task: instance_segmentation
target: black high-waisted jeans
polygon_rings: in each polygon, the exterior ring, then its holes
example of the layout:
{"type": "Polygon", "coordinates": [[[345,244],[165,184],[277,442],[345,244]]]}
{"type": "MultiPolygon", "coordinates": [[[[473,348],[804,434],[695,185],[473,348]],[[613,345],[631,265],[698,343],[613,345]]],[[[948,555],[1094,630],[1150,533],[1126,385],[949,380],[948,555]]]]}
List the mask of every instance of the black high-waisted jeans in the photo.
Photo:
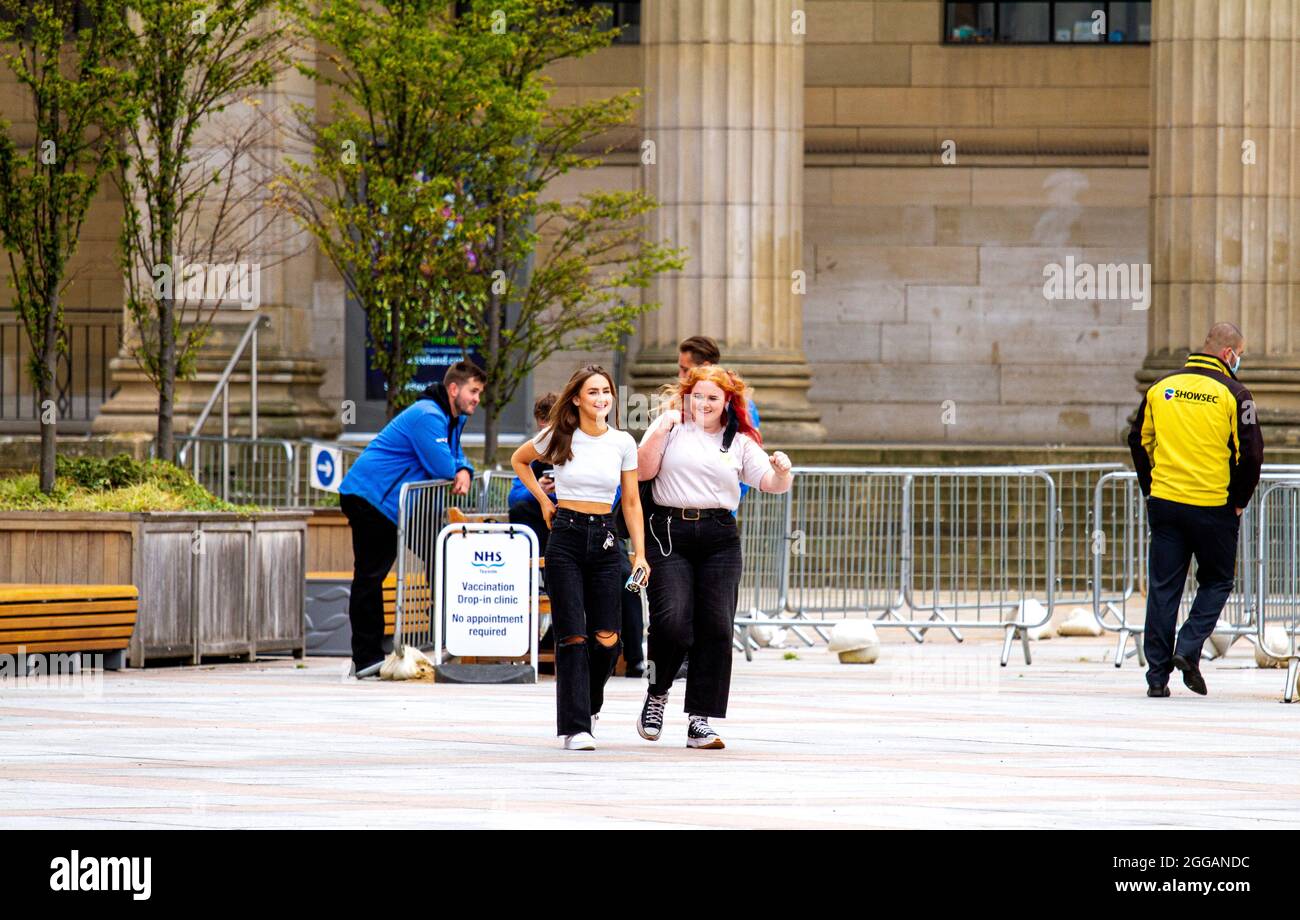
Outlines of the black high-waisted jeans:
{"type": "Polygon", "coordinates": [[[648,518],[647,559],[652,572],[649,584],[650,617],[648,644],[650,691],[656,694],[667,693],[689,650],[685,711],[690,714],[721,718],[726,716],[732,667],[732,636],[742,564],[740,541],[735,517],[727,512],[706,515],[697,520],[684,520],[657,510],[648,518]]]}
{"type": "Polygon", "coordinates": [[[622,572],[622,542],[618,539],[612,514],[594,515],[558,508],[553,519],[545,556],[546,582],[551,605],[556,648],[557,705],[557,734],[562,736],[591,731],[591,715],[601,710],[605,683],[613,671],[620,651],[617,639],[609,647],[600,643],[596,632],[620,633],[622,572]]]}

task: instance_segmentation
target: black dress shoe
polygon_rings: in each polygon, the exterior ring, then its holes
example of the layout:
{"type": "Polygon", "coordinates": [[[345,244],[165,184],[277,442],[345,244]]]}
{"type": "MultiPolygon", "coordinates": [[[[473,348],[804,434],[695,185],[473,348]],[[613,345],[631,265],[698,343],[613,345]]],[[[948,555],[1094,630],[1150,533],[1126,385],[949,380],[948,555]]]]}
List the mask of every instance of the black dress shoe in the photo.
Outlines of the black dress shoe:
{"type": "Polygon", "coordinates": [[[1195,693],[1202,695],[1206,695],[1208,691],[1198,665],[1191,662],[1179,655],[1174,655],[1172,660],[1173,666],[1181,672],[1184,684],[1195,693]]]}
{"type": "Polygon", "coordinates": [[[1170,696],[1170,691],[1167,685],[1159,687],[1149,686],[1147,692],[1147,697],[1158,698],[1166,698],[1170,696]]]}

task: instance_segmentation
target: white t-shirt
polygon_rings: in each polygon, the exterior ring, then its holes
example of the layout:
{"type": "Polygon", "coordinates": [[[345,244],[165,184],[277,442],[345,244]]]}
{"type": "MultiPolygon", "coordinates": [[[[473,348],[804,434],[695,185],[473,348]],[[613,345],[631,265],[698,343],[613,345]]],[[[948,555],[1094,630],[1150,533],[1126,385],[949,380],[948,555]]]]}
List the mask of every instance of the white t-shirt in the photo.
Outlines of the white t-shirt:
{"type": "MultiPolygon", "coordinates": [[[[737,433],[728,451],[722,452],[723,430],[710,435],[692,421],[676,424],[668,434],[658,474],[653,481],[652,492],[655,502],[665,507],[688,508],[721,508],[736,511],[740,500],[740,482],[758,489],[764,475],[772,469],[770,460],[759,444],[745,434],[737,433]]],[[[644,433],[643,443],[658,430],[662,416],[644,433]]]]}
{"type": "MultiPolygon", "coordinates": [[[[615,492],[621,482],[621,472],[638,469],[637,446],[633,437],[625,431],[609,427],[605,433],[598,437],[589,436],[580,429],[574,431],[571,442],[572,460],[555,466],[553,470],[557,499],[612,504],[615,492]]],[[[548,426],[532,439],[538,454],[544,453],[550,442],[550,430],[548,426]]]]}

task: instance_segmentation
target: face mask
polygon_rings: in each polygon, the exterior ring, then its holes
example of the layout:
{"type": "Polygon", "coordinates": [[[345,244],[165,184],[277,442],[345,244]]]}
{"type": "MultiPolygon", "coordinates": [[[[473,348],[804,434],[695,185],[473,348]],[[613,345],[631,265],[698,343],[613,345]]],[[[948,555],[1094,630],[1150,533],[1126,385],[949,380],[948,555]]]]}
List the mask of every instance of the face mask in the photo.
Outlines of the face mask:
{"type": "Polygon", "coordinates": [[[1235,375],[1238,371],[1241,364],[1241,355],[1234,352],[1235,360],[1230,367],[1231,371],[1235,375]]]}

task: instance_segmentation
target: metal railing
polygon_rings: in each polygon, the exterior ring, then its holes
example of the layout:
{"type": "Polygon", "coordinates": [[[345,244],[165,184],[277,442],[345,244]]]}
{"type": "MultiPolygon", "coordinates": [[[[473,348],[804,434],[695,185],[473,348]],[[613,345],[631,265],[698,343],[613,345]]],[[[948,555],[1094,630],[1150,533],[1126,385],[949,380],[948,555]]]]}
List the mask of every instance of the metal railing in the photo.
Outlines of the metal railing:
{"type": "Polygon", "coordinates": [[[1006,666],[1013,641],[1020,637],[1026,665],[1031,662],[1028,633],[1051,620],[1057,581],[1055,555],[1058,538],[1055,481],[1042,470],[1008,468],[971,468],[952,470],[922,470],[908,474],[904,492],[904,596],[913,616],[907,620],[894,613],[889,624],[922,631],[932,625],[942,625],[961,641],[960,628],[992,627],[1005,630],[1001,663],[1006,666]],[[1029,604],[1040,599],[1041,614],[1029,604]]]}
{"type": "Polygon", "coordinates": [[[459,496],[453,492],[453,480],[440,480],[403,483],[399,495],[397,579],[395,606],[394,647],[399,650],[406,645],[413,645],[426,652],[434,648],[438,626],[434,617],[434,561],[437,536],[446,522],[448,508],[459,508],[467,512],[506,514],[510,477],[498,471],[488,471],[475,476],[467,493],[459,496]]]}
{"type": "MultiPolygon", "coordinates": [[[[100,316],[72,314],[65,316],[63,346],[56,364],[54,379],[54,398],[60,430],[71,433],[87,432],[101,405],[118,391],[112,381],[110,364],[120,351],[122,336],[122,317],[118,311],[100,316]]],[[[31,351],[25,328],[13,312],[0,313],[0,428],[9,431],[37,431],[40,426],[40,405],[28,369],[31,351]]]]}
{"type": "MultiPolygon", "coordinates": [[[[963,628],[1004,629],[1002,663],[1006,665],[1014,639],[1019,638],[1029,663],[1028,632],[1048,625],[1057,604],[1073,600],[1090,604],[1103,631],[1117,634],[1116,665],[1143,650],[1128,651],[1128,639],[1140,637],[1144,625],[1128,619],[1131,599],[1146,592],[1148,527],[1135,475],[1114,463],[1012,467],[952,468],[799,468],[788,494],[749,496],[739,510],[744,566],[736,622],[747,656],[752,654],[751,626],[786,626],[805,644],[827,638],[831,620],[855,614],[871,617],[877,626],[903,628],[918,642],[933,628],[946,629],[960,642],[963,628]]],[[[1259,616],[1257,502],[1243,512],[1236,581],[1206,656],[1222,655],[1239,638],[1255,642],[1259,616]]],[[[1300,466],[1266,465],[1261,483],[1300,481],[1300,466]]],[[[1179,614],[1185,620],[1196,593],[1194,562],[1179,614]]]]}
{"type": "MultiPolygon", "coordinates": [[[[217,441],[221,467],[220,480],[222,498],[228,501],[229,483],[231,475],[230,460],[231,444],[229,414],[229,387],[235,371],[247,348],[249,352],[250,420],[250,436],[247,441],[254,444],[258,443],[258,329],[270,321],[264,314],[256,313],[249,321],[207,401],[198,416],[188,438],[177,438],[177,465],[185,466],[190,444],[200,438],[203,429],[218,399],[221,400],[221,434],[217,441]]],[[[194,455],[194,475],[198,480],[200,467],[197,449],[194,455]]],[[[256,475],[257,451],[253,449],[251,467],[256,475]]],[[[288,460],[292,464],[292,454],[288,460]]]]}
{"type": "MultiPolygon", "coordinates": [[[[1147,593],[1149,533],[1145,504],[1134,472],[1124,471],[1104,474],[1094,488],[1094,519],[1096,526],[1092,535],[1092,612],[1103,630],[1117,635],[1114,665],[1119,668],[1128,657],[1136,657],[1143,666],[1146,662],[1141,640],[1145,625],[1145,606],[1136,612],[1139,619],[1130,619],[1130,601],[1147,593]],[[1134,648],[1127,649],[1131,638],[1134,648]]],[[[1238,639],[1254,640],[1257,630],[1259,603],[1259,500],[1253,500],[1243,512],[1240,527],[1234,587],[1227,600],[1213,636],[1222,642],[1207,644],[1207,657],[1219,657],[1238,639]]],[[[1284,484],[1300,479],[1300,467],[1285,465],[1265,465],[1261,474],[1261,491],[1274,484],[1284,484]]],[[[1197,589],[1195,560],[1190,566],[1180,605],[1179,622],[1186,620],[1197,589]]]]}
{"type": "Polygon", "coordinates": [[[1283,700],[1289,703],[1295,699],[1300,668],[1300,651],[1297,640],[1300,635],[1300,480],[1264,483],[1257,498],[1259,525],[1255,536],[1257,609],[1256,640],[1261,650],[1268,655],[1286,662],[1286,674],[1283,700]]]}
{"type": "MultiPolygon", "coordinates": [[[[310,462],[312,445],[319,442],[285,439],[228,438],[202,436],[177,436],[177,464],[188,469],[196,481],[209,491],[227,501],[273,508],[305,508],[328,507],[338,504],[336,494],[312,488],[310,462]]],[[[340,449],[342,456],[341,480],[362,450],[354,445],[327,443],[329,447],[340,449]]]]}
{"type": "Polygon", "coordinates": [[[248,323],[236,347],[232,353],[209,398],[200,412],[190,433],[191,437],[199,437],[218,398],[222,400],[222,439],[229,439],[229,386],[235,371],[247,348],[249,355],[250,417],[250,437],[256,441],[258,432],[258,331],[261,326],[269,324],[269,317],[260,313],[255,313],[248,323]]]}
{"type": "MultiPolygon", "coordinates": [[[[337,494],[312,487],[311,450],[317,444],[340,450],[343,465],[337,474],[340,482],[364,449],[354,444],[297,439],[222,437],[214,435],[177,436],[177,464],[186,468],[200,485],[227,501],[273,508],[319,508],[337,506],[337,494]]],[[[492,470],[477,474],[473,504],[481,510],[506,511],[513,475],[511,471],[492,470]]]]}
{"type": "MultiPolygon", "coordinates": [[[[1053,471],[1028,467],[908,468],[798,468],[789,494],[748,496],[739,511],[745,568],[736,623],[744,632],[743,648],[752,655],[748,630],[758,624],[790,627],[803,641],[811,643],[810,632],[825,640],[829,619],[856,613],[874,617],[877,626],[904,628],[919,642],[933,627],[947,629],[961,642],[963,627],[1004,630],[1002,662],[1007,662],[1014,639],[1019,637],[1029,662],[1028,631],[1048,622],[1062,577],[1055,552],[1064,526],[1054,475],[1099,475],[1114,465],[1060,467],[1053,471]],[[1041,614],[1028,601],[1041,603],[1041,614]]],[[[1079,573],[1067,573],[1073,586],[1079,573]]]]}

